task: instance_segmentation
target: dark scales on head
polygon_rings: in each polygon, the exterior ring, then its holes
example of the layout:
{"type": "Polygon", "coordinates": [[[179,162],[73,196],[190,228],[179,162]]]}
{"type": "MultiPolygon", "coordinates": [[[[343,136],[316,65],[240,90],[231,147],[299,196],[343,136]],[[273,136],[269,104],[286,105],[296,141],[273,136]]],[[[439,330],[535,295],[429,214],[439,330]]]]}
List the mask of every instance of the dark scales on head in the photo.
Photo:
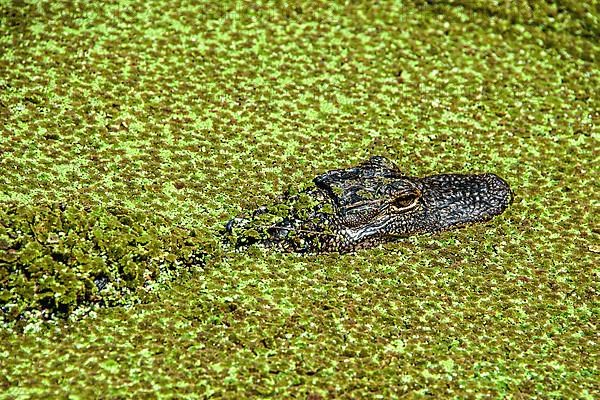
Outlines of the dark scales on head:
{"type": "Polygon", "coordinates": [[[406,176],[390,161],[384,157],[376,156],[355,167],[327,172],[313,179],[315,186],[298,193],[288,193],[276,204],[259,208],[250,215],[232,219],[226,224],[226,237],[237,247],[244,247],[256,243],[289,251],[311,253],[338,251],[345,252],[373,246],[420,233],[434,233],[474,223],[487,221],[503,212],[512,200],[512,193],[507,183],[494,174],[465,175],[459,174],[443,174],[419,178],[406,176]]]}

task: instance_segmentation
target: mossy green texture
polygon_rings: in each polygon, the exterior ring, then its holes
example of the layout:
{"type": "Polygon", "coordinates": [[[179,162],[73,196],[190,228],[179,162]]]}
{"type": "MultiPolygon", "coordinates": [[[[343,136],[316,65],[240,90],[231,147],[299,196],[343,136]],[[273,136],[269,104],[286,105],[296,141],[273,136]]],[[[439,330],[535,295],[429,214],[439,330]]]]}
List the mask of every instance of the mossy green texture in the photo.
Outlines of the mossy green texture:
{"type": "Polygon", "coordinates": [[[0,330],[0,398],[182,397],[193,398],[599,398],[598,290],[600,257],[598,206],[600,47],[598,1],[505,1],[253,2],[127,1],[109,2],[0,0],[0,202],[33,209],[39,204],[100,205],[98,219],[111,218],[109,208],[118,205],[128,213],[164,215],[163,228],[195,230],[209,258],[202,271],[172,281],[150,301],[91,312],[87,317],[30,328],[23,333],[8,329],[0,330]],[[421,236],[355,254],[308,256],[275,253],[254,248],[238,254],[218,244],[217,232],[230,217],[272,201],[289,187],[305,186],[319,172],[354,165],[378,153],[392,159],[408,174],[495,172],[511,184],[516,198],[509,210],[491,222],[435,236],[421,236]]]}
{"type": "Polygon", "coordinates": [[[203,268],[204,256],[195,231],[174,227],[156,214],[145,214],[117,208],[85,207],[76,205],[58,204],[35,206],[4,206],[0,213],[0,322],[10,323],[21,319],[21,325],[36,318],[63,317],[69,316],[78,306],[95,304],[110,305],[125,304],[131,300],[126,294],[139,293],[140,287],[150,291],[150,287],[160,279],[193,268],[203,268]]]}

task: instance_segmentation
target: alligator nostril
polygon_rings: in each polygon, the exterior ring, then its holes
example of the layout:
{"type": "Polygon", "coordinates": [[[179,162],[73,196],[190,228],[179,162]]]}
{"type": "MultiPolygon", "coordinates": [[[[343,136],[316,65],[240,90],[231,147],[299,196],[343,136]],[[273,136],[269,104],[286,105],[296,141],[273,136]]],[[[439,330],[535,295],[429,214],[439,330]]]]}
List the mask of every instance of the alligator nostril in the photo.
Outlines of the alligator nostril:
{"type": "Polygon", "coordinates": [[[499,177],[494,175],[496,179],[497,182],[498,192],[504,194],[504,199],[506,200],[506,204],[508,205],[512,204],[514,195],[507,182],[503,180],[503,179],[499,177]]]}
{"type": "Polygon", "coordinates": [[[507,182],[498,176],[490,173],[486,174],[487,186],[488,186],[487,190],[491,193],[496,193],[495,197],[501,198],[505,204],[512,204],[513,198],[513,193],[511,189],[507,182]]]}

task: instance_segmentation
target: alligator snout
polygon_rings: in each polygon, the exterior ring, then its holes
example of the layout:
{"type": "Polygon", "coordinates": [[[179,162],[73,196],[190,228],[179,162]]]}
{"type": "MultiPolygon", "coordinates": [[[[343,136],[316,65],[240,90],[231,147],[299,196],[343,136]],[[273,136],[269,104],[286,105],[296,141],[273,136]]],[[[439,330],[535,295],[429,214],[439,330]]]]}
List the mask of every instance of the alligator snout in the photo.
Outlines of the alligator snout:
{"type": "Polygon", "coordinates": [[[512,191],[506,182],[495,174],[488,174],[471,175],[449,174],[437,175],[423,178],[418,182],[423,192],[424,209],[429,217],[431,227],[426,231],[431,232],[439,231],[476,222],[484,222],[501,213],[511,204],[513,197],[512,191]]]}

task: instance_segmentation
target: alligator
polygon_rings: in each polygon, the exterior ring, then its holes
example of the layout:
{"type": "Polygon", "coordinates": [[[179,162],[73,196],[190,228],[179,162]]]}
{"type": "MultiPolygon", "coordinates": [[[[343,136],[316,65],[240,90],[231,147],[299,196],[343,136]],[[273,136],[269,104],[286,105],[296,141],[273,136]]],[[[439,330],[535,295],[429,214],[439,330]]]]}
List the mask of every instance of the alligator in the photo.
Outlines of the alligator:
{"type": "Polygon", "coordinates": [[[474,174],[441,174],[419,178],[404,175],[393,162],[383,156],[375,156],[355,167],[328,171],[314,178],[312,186],[300,191],[290,189],[273,205],[260,207],[249,214],[234,218],[227,223],[223,232],[228,241],[238,248],[244,248],[256,243],[290,252],[307,253],[336,252],[345,253],[374,246],[416,234],[435,233],[475,223],[485,222],[500,214],[511,204],[513,197],[512,191],[504,180],[492,173],[474,174]]]}

